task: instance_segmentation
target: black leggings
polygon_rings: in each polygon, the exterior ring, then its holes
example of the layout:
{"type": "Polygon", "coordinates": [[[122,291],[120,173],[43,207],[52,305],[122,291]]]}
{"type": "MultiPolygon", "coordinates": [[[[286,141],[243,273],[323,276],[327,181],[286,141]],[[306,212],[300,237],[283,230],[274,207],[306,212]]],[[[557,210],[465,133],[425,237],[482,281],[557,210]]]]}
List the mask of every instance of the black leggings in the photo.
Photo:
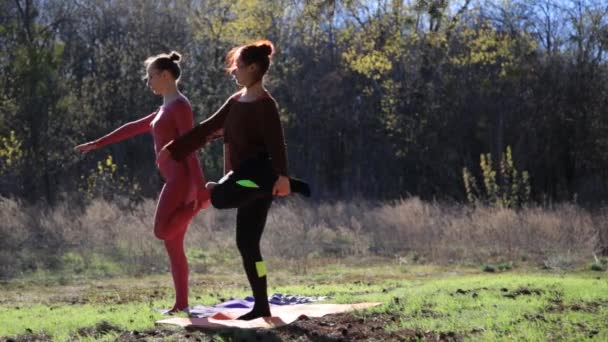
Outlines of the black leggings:
{"type": "Polygon", "coordinates": [[[260,243],[267,217],[268,212],[273,200],[272,189],[276,177],[266,170],[264,165],[256,162],[252,162],[239,170],[228,174],[211,190],[211,202],[213,206],[219,209],[237,208],[236,240],[237,246],[242,258],[243,265],[255,299],[254,311],[260,316],[270,316],[268,301],[266,270],[260,250],[260,243]]]}
{"type": "MultiPolygon", "coordinates": [[[[211,191],[211,203],[215,208],[222,209],[237,208],[237,219],[236,238],[237,246],[242,257],[243,265],[253,292],[255,303],[254,309],[249,313],[239,318],[244,319],[252,319],[264,316],[271,316],[268,302],[266,270],[260,250],[260,242],[266,221],[268,212],[273,200],[272,189],[278,177],[272,168],[272,164],[265,154],[243,161],[235,171],[229,173],[216,184],[211,191]]],[[[297,192],[305,196],[310,196],[310,187],[304,182],[295,178],[289,178],[290,187],[293,192],[297,192]]]]}
{"type": "Polygon", "coordinates": [[[237,213],[236,238],[237,247],[241,255],[244,268],[254,296],[255,302],[254,308],[260,310],[269,310],[264,316],[270,316],[268,302],[266,268],[260,250],[260,243],[267,217],[268,211],[272,202],[272,196],[267,196],[256,200],[242,207],[238,208],[237,213]]]}

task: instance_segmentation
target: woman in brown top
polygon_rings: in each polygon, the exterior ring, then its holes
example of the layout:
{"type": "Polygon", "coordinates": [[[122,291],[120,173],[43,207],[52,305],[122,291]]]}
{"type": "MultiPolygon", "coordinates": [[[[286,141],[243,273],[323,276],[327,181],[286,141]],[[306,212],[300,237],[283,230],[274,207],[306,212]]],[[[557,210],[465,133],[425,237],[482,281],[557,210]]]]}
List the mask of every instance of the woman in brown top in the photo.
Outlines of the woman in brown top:
{"type": "Polygon", "coordinates": [[[260,242],[269,209],[273,199],[273,195],[284,196],[293,191],[309,196],[311,192],[305,182],[287,177],[287,161],[284,137],[276,102],[264,87],[263,78],[269,67],[274,48],[270,41],[259,41],[254,43],[232,49],[227,56],[227,71],[231,73],[242,90],[231,96],[217,112],[188,132],[166,145],[158,154],[159,163],[168,158],[180,160],[212,140],[223,136],[224,142],[224,167],[227,174],[217,183],[208,183],[211,193],[211,203],[217,208],[238,208],[237,215],[236,241],[255,300],[254,310],[238,318],[248,320],[271,315],[267,297],[266,268],[260,252],[260,242]]]}

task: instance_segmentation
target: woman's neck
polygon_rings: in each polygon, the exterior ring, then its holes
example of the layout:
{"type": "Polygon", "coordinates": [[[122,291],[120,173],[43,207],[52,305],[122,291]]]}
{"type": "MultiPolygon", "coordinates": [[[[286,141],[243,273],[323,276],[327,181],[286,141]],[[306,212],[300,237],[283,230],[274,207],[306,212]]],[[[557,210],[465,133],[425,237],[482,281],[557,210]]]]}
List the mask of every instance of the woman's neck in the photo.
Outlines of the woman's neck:
{"type": "Polygon", "coordinates": [[[173,101],[181,96],[181,94],[177,88],[177,84],[176,86],[169,88],[163,95],[163,105],[167,105],[169,103],[173,101]]]}
{"type": "Polygon", "coordinates": [[[241,98],[245,100],[254,100],[260,97],[265,94],[266,90],[263,85],[263,81],[259,81],[247,87],[245,87],[242,93],[241,98]]]}

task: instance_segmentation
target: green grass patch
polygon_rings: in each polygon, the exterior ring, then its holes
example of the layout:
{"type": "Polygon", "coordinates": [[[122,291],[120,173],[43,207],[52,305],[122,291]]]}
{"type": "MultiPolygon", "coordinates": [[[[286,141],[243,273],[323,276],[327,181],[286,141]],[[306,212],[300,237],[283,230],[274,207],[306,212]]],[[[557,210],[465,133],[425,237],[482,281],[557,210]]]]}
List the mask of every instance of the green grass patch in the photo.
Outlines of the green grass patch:
{"type": "MultiPolygon", "coordinates": [[[[388,314],[396,318],[385,325],[384,330],[397,333],[406,330],[452,334],[475,340],[539,340],[556,339],[575,340],[593,337],[603,340],[608,340],[608,277],[606,273],[584,272],[561,274],[523,270],[488,273],[478,268],[451,268],[428,265],[412,265],[405,268],[393,263],[377,263],[372,266],[341,261],[307,267],[306,271],[294,274],[291,269],[269,262],[269,276],[270,292],[317,296],[330,296],[329,302],[348,303],[369,301],[382,302],[381,306],[354,315],[362,318],[388,314]]],[[[154,329],[154,322],[163,317],[155,310],[169,307],[172,303],[173,295],[170,279],[166,274],[139,278],[85,279],[72,280],[66,284],[44,284],[22,280],[0,285],[3,294],[0,304],[0,337],[11,337],[24,334],[46,334],[58,341],[79,335],[81,339],[113,339],[124,332],[154,329]],[[88,327],[96,327],[102,335],[82,336],[88,327]]],[[[191,278],[190,303],[210,305],[232,297],[243,297],[249,294],[246,280],[240,269],[208,274],[193,274],[191,278]]],[[[177,329],[175,334],[184,334],[183,330],[177,329]]],[[[209,256],[197,255],[202,260],[209,256]]]]}

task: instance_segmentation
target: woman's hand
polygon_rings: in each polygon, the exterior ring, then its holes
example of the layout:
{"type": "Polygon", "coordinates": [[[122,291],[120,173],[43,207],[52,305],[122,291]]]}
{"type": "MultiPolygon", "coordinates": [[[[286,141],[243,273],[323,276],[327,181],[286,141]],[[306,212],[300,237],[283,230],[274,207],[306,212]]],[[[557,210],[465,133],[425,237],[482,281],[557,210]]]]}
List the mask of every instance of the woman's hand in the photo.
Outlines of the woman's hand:
{"type": "Polygon", "coordinates": [[[285,196],[290,194],[291,192],[289,180],[289,178],[285,176],[281,175],[280,175],[276,181],[273,187],[272,194],[278,196],[285,196]]]}
{"type": "Polygon", "coordinates": [[[81,144],[74,147],[74,150],[84,153],[89,152],[87,151],[93,150],[97,148],[97,146],[96,142],[86,142],[88,143],[81,144]]]}
{"type": "Polygon", "coordinates": [[[210,205],[210,194],[208,189],[203,186],[202,186],[198,188],[197,187],[196,191],[192,206],[193,210],[196,211],[208,208],[210,205]]]}
{"type": "Polygon", "coordinates": [[[209,190],[203,187],[203,188],[199,189],[194,203],[194,207],[198,210],[207,209],[210,205],[210,195],[209,190]]]}

